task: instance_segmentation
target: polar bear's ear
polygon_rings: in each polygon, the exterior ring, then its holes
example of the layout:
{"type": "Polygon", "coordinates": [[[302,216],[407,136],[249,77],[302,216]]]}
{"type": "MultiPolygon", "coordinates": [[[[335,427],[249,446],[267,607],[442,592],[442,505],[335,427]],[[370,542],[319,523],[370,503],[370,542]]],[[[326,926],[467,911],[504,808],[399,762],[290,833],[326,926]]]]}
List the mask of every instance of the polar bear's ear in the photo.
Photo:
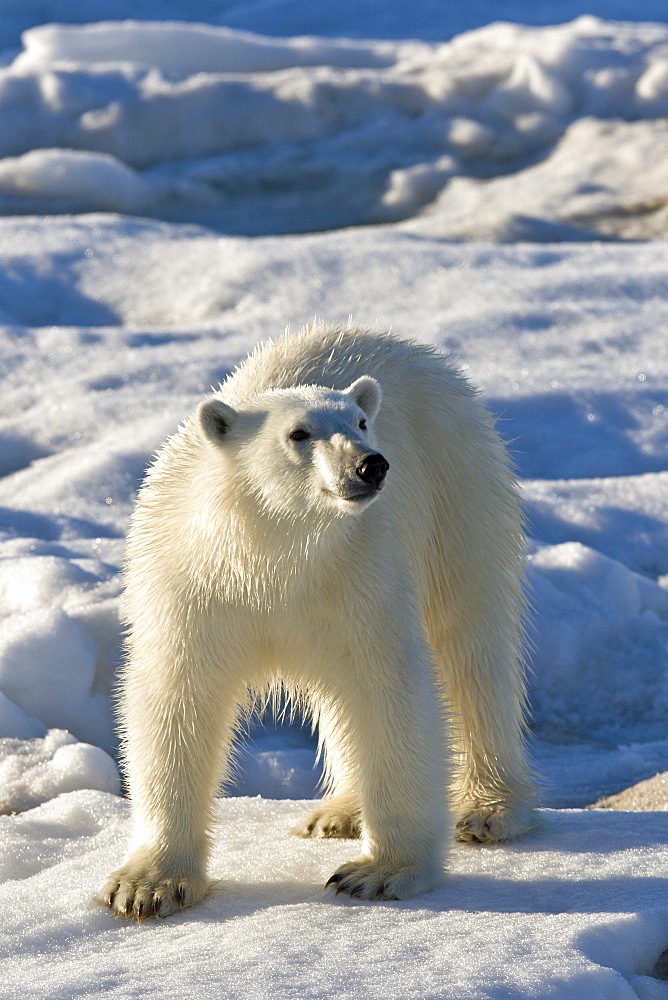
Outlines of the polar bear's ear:
{"type": "Polygon", "coordinates": [[[235,410],[218,398],[210,398],[200,403],[196,412],[196,419],[198,427],[205,437],[215,443],[220,443],[227,433],[234,422],[237,415],[235,410]]]}
{"type": "Polygon", "coordinates": [[[352,383],[348,388],[344,390],[344,394],[351,396],[356,403],[367,415],[372,421],[378,413],[382,399],[382,391],[378,382],[373,378],[369,376],[362,376],[352,383]]]}

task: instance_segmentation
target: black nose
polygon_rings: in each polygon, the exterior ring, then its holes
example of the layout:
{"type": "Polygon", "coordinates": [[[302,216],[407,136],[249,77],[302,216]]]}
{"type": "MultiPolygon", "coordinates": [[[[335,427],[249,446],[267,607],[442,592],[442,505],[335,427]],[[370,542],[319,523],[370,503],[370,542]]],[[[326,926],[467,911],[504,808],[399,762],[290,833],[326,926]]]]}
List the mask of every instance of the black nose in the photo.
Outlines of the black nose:
{"type": "Polygon", "coordinates": [[[378,453],[373,453],[366,456],[356,471],[359,478],[366,483],[371,484],[379,488],[385,477],[389,468],[389,464],[382,454],[378,453]]]}

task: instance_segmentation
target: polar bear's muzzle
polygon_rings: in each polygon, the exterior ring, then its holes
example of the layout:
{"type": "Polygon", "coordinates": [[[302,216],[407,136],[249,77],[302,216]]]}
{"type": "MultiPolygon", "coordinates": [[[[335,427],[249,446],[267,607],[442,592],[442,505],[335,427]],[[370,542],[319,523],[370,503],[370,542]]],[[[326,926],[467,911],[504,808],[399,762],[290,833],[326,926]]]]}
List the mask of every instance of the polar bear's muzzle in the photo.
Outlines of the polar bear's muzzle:
{"type": "Polygon", "coordinates": [[[355,479],[342,486],[337,495],[339,499],[345,500],[359,504],[373,500],[383,487],[386,475],[389,469],[389,463],[381,453],[370,453],[364,457],[355,469],[355,479]]]}
{"type": "Polygon", "coordinates": [[[385,478],[390,466],[384,456],[379,453],[371,453],[365,457],[356,469],[356,474],[364,483],[374,487],[375,491],[381,489],[385,478]]]}
{"type": "Polygon", "coordinates": [[[361,510],[378,497],[383,487],[390,464],[381,453],[368,451],[353,440],[345,439],[341,442],[324,442],[325,448],[316,450],[314,459],[322,476],[321,492],[339,502],[336,507],[340,514],[344,511],[361,510]]]}

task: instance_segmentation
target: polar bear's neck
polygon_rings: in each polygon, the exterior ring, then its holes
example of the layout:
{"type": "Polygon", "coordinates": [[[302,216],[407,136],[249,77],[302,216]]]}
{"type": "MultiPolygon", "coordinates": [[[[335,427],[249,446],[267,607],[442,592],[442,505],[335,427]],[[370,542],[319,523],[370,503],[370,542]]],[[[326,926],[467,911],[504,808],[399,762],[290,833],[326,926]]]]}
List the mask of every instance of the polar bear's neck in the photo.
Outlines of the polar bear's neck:
{"type": "Polygon", "coordinates": [[[290,597],[316,587],[336,566],[353,533],[352,517],[317,519],[311,514],[301,519],[272,514],[249,502],[235,502],[200,510],[192,521],[191,542],[200,554],[206,553],[206,558],[199,561],[203,581],[207,589],[224,593],[227,600],[232,598],[254,606],[268,608],[286,603],[290,597]]]}

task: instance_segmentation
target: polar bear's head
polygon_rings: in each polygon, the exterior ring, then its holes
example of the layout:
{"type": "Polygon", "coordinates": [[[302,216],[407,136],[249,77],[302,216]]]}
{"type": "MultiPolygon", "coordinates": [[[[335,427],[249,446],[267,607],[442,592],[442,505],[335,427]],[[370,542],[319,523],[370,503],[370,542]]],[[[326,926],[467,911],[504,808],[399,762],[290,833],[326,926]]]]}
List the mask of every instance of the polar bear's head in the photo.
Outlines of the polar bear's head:
{"type": "Polygon", "coordinates": [[[248,496],[254,497],[265,511],[302,517],[311,512],[332,516],[359,513],[376,499],[383,487],[389,464],[376,447],[373,424],[383,396],[379,385],[372,377],[362,376],[341,392],[316,385],[266,391],[239,401],[233,406],[216,397],[203,401],[196,412],[196,422],[204,442],[215,449],[214,459],[224,470],[224,475],[248,496]]]}

